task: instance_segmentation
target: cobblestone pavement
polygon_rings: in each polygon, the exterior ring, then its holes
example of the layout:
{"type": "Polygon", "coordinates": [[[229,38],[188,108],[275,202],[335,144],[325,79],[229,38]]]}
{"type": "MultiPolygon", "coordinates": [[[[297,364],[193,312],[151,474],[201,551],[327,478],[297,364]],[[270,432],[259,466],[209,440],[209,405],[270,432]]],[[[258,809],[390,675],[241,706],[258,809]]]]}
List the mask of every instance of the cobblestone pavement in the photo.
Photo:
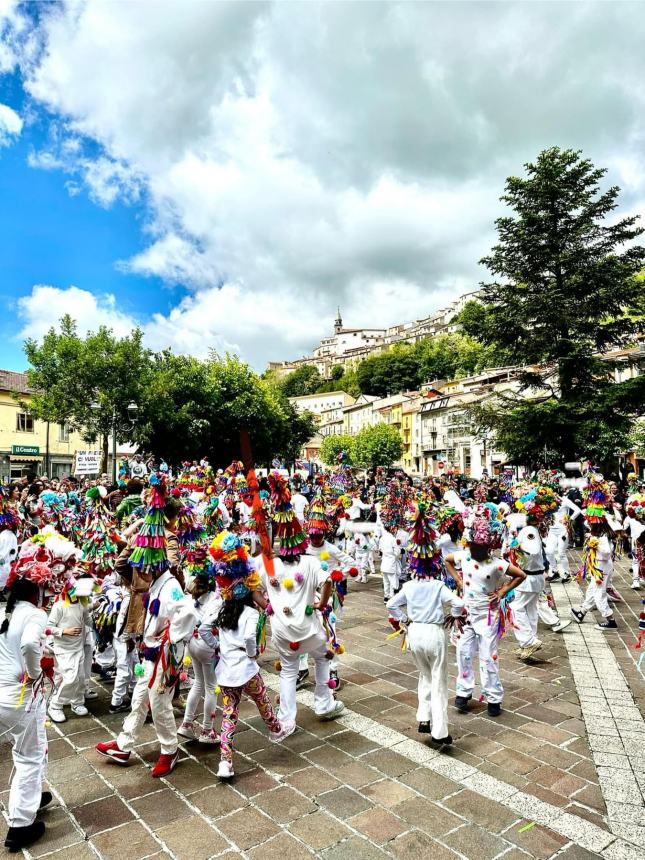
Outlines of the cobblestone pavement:
{"type": "MultiPolygon", "coordinates": [[[[383,858],[549,858],[555,856],[573,860],[599,855],[611,860],[645,857],[645,765],[644,680],[637,668],[638,652],[631,649],[642,595],[629,590],[627,561],[618,563],[615,583],[627,600],[616,606],[620,632],[602,634],[588,617],[582,627],[573,624],[561,635],[540,631],[545,646],[531,666],[521,664],[513,654],[517,644],[511,634],[502,643],[500,662],[505,691],[504,710],[500,719],[487,718],[485,705],[476,701],[466,715],[450,711],[454,747],[437,753],[421,740],[416,730],[416,675],[411,657],[400,652],[397,640],[385,642],[388,627],[378,577],[363,586],[353,584],[339,632],[348,649],[343,661],[345,716],[333,723],[319,723],[313,715],[311,690],[299,692],[299,731],[281,746],[270,745],[254,707],[245,703],[237,739],[236,779],[228,786],[216,779],[218,751],[191,743],[182,747],[181,763],[169,779],[153,781],[148,773],[158,754],[152,727],[147,725],[131,766],[122,769],[98,758],[93,744],[117,733],[123,718],[107,714],[109,689],[90,705],[91,716],[51,727],[49,781],[59,804],[46,813],[47,834],[29,855],[56,860],[174,858],[238,857],[288,860],[314,856],[333,860],[383,858]]],[[[580,600],[580,587],[572,583],[553,588],[562,615],[580,600]]],[[[6,744],[0,748],[0,787],[7,787],[12,763],[6,744]]],[[[271,688],[278,688],[271,652],[261,662],[271,688]]]]}

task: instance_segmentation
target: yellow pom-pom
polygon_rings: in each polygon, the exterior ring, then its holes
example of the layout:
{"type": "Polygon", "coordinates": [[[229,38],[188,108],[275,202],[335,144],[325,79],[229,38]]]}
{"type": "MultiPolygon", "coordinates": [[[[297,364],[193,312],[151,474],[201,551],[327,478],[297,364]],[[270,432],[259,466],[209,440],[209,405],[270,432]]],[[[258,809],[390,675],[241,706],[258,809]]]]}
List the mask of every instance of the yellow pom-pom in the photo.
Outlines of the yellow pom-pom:
{"type": "Polygon", "coordinates": [[[52,722],[48,720],[44,723],[45,728],[51,728],[52,724],[52,722]]]}
{"type": "Polygon", "coordinates": [[[274,665],[275,670],[279,672],[282,668],[282,664],[281,664],[280,660],[276,660],[273,665],[274,665]]]}
{"type": "Polygon", "coordinates": [[[321,560],[325,561],[329,559],[329,552],[325,551],[322,551],[319,556],[320,560],[321,560]]]}
{"type": "Polygon", "coordinates": [[[183,664],[185,667],[189,667],[192,663],[192,661],[189,655],[185,655],[183,659],[183,664]]]}
{"type": "Polygon", "coordinates": [[[345,649],[344,645],[340,644],[335,649],[336,654],[341,654],[345,653],[345,649]]]}
{"type": "Polygon", "coordinates": [[[292,589],[294,585],[293,579],[287,578],[283,580],[283,586],[287,589],[292,589]]]}
{"type": "Polygon", "coordinates": [[[221,693],[221,689],[219,686],[215,686],[214,691],[215,695],[219,695],[221,693]]]}

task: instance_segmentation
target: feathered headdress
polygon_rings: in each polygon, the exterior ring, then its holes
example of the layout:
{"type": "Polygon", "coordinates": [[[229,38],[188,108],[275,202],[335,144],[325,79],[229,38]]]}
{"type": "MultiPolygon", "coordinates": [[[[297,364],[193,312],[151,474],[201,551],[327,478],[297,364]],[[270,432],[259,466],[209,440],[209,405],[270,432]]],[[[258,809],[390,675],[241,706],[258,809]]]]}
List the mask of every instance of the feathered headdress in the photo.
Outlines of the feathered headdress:
{"type": "Polygon", "coordinates": [[[418,506],[418,512],[410,536],[411,540],[409,549],[410,561],[410,566],[416,578],[434,577],[442,573],[441,554],[436,547],[437,532],[435,530],[431,519],[429,506],[422,501],[418,506]]]}
{"type": "Polygon", "coordinates": [[[470,542],[487,546],[492,549],[497,548],[501,546],[503,531],[503,522],[499,515],[498,507],[492,503],[488,503],[485,505],[480,505],[475,508],[474,515],[470,528],[470,542]]]}
{"type": "Polygon", "coordinates": [[[136,539],[136,544],[129,560],[131,566],[142,568],[152,572],[161,573],[168,568],[165,527],[166,482],[165,475],[158,473],[152,473],[149,478],[150,488],[148,504],[142,525],[136,539]]]}
{"type": "Polygon", "coordinates": [[[326,503],[320,490],[310,504],[307,522],[307,531],[309,535],[316,534],[326,535],[330,528],[329,522],[326,509],[326,503]]]}
{"type": "Polygon", "coordinates": [[[610,502],[610,492],[609,487],[602,474],[598,473],[592,473],[589,477],[589,481],[588,485],[583,492],[584,514],[588,523],[596,523],[604,520],[607,508],[610,502]]]}

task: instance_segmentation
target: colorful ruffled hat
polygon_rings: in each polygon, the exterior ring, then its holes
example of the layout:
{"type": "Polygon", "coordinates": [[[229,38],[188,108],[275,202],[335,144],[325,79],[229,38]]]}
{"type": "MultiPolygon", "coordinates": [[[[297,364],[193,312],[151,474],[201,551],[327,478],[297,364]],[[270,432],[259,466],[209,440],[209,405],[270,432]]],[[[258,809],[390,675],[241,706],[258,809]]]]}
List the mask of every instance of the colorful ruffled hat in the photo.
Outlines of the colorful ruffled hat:
{"type": "Polygon", "coordinates": [[[259,587],[261,582],[260,575],[249,564],[248,550],[237,535],[228,531],[223,531],[212,541],[209,551],[212,561],[212,569],[223,600],[242,599],[259,587]]]}
{"type": "Polygon", "coordinates": [[[437,534],[430,515],[430,507],[424,502],[419,502],[418,511],[413,527],[410,532],[409,556],[410,560],[409,564],[415,578],[427,578],[441,575],[442,570],[441,555],[436,546],[437,534]]]}
{"type": "Polygon", "coordinates": [[[75,581],[80,551],[74,544],[49,526],[41,532],[33,536],[21,545],[17,560],[13,563],[6,587],[11,586],[17,579],[22,578],[30,580],[50,593],[57,594],[62,593],[70,583],[75,581]]]}
{"type": "Polygon", "coordinates": [[[206,530],[196,514],[192,506],[188,503],[184,503],[181,507],[177,520],[176,529],[176,533],[180,547],[190,547],[205,540],[207,536],[206,530]]]}
{"type": "Polygon", "coordinates": [[[628,516],[640,522],[645,522],[645,494],[636,494],[628,498],[626,505],[626,512],[628,516]]]}
{"type": "Polygon", "coordinates": [[[271,472],[268,478],[271,492],[271,499],[273,503],[273,521],[275,525],[275,534],[279,547],[278,551],[281,556],[289,557],[303,554],[307,549],[309,542],[305,532],[293,509],[291,502],[291,493],[285,480],[279,472],[271,472]]]}
{"type": "Polygon", "coordinates": [[[321,491],[319,491],[310,504],[306,526],[309,535],[318,534],[326,535],[330,529],[330,525],[327,514],[326,503],[321,491]]]}
{"type": "Polygon", "coordinates": [[[607,507],[610,502],[610,492],[609,487],[602,474],[598,473],[592,473],[589,477],[589,482],[583,493],[584,514],[585,518],[588,523],[597,523],[606,519],[607,507]]]}
{"type": "Polygon", "coordinates": [[[165,527],[166,483],[166,477],[160,473],[152,473],[149,478],[150,489],[146,511],[142,525],[136,539],[136,543],[129,560],[130,566],[139,567],[154,573],[161,573],[168,568],[165,527]]]}
{"type": "Polygon", "coordinates": [[[435,516],[436,525],[441,534],[445,534],[455,529],[462,535],[464,528],[463,514],[451,507],[444,507],[437,510],[435,516]]]}
{"type": "Polygon", "coordinates": [[[474,516],[470,525],[470,535],[469,539],[471,543],[481,544],[493,549],[500,547],[501,545],[503,533],[503,522],[499,515],[498,507],[492,503],[488,503],[485,505],[480,505],[475,508],[474,512],[474,516]]]}

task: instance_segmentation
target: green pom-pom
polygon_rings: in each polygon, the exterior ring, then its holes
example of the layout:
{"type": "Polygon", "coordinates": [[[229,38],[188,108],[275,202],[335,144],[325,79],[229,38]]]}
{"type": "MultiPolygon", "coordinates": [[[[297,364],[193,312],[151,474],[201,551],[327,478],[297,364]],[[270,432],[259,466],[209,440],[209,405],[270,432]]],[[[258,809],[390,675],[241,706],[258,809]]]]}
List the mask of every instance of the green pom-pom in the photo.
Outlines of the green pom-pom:
{"type": "Polygon", "coordinates": [[[305,609],[305,613],[308,617],[309,616],[313,615],[314,609],[314,607],[310,605],[307,605],[305,609]]]}
{"type": "Polygon", "coordinates": [[[134,670],[134,675],[137,677],[141,677],[144,675],[145,671],[143,664],[139,663],[135,665],[134,670]]]}

